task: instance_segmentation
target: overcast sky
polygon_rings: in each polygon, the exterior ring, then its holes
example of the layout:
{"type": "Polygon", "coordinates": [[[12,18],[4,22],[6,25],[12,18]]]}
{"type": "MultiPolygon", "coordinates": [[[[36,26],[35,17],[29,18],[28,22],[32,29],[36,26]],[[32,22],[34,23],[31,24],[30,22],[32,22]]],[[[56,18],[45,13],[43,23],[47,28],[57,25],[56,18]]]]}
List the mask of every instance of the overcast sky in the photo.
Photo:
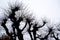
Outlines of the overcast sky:
{"type": "Polygon", "coordinates": [[[51,19],[56,22],[57,21],[60,19],[60,0],[29,0],[31,1],[27,0],[23,2],[30,4],[29,5],[29,7],[32,7],[29,9],[32,9],[36,16],[37,15],[39,18],[44,16],[49,18],[50,19],[51,19]]]}
{"type": "MultiPolygon", "coordinates": [[[[53,21],[54,22],[59,22],[60,18],[60,0],[22,0],[22,1],[26,6],[27,4],[27,6],[29,9],[30,10],[34,13],[34,16],[35,14],[37,19],[40,19],[42,17],[46,17],[53,21]],[[37,18],[37,17],[38,17],[39,18],[37,18]]],[[[5,6],[6,8],[6,4],[7,4],[9,0],[0,0],[0,7],[4,8],[5,6]]],[[[0,13],[0,15],[1,15],[1,14],[0,13]]]]}
{"type": "MultiPolygon", "coordinates": [[[[17,0],[17,2],[22,1],[25,6],[27,6],[28,10],[29,10],[34,13],[32,14],[35,15],[36,19],[38,20],[41,20],[39,19],[43,17],[47,17],[47,20],[48,18],[51,22],[52,20],[52,23],[56,23],[56,24],[60,22],[60,0],[17,0]]],[[[12,3],[16,1],[12,0],[0,0],[0,21],[3,17],[4,19],[4,17],[3,13],[2,8],[4,9],[8,8],[7,4],[8,6],[8,2],[12,2],[12,3]]],[[[2,31],[1,31],[2,33],[4,32],[2,31]]],[[[25,37],[26,39],[26,34],[25,37]]],[[[37,21],[39,22],[41,21],[37,21]]],[[[47,27],[46,25],[45,27],[47,27]]],[[[0,34],[1,36],[1,32],[0,34]]],[[[10,24],[10,23],[9,22],[9,24],[10,24]]],[[[45,28],[44,27],[44,29],[45,29],[45,28]]],[[[47,29],[46,28],[46,30],[47,30],[47,29]]],[[[45,33],[45,30],[44,31],[45,33]]]]}

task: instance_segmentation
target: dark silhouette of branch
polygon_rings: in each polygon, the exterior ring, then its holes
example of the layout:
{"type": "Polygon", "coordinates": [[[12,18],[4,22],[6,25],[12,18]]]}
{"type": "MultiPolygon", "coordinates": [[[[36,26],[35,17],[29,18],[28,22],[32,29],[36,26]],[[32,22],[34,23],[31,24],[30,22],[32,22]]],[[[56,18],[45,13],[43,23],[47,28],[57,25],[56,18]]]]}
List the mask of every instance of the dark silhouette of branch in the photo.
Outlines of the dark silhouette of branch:
{"type": "MultiPolygon", "coordinates": [[[[42,28],[43,26],[45,26],[46,23],[47,23],[46,20],[45,21],[43,21],[43,25],[42,26],[41,25],[40,26],[38,26],[38,23],[32,23],[32,21],[34,21],[35,19],[28,15],[27,17],[25,14],[21,13],[21,16],[19,16],[18,21],[17,18],[15,17],[16,16],[16,13],[15,12],[17,12],[18,10],[22,10],[19,8],[19,6],[14,6],[14,8],[11,7],[10,11],[11,10],[11,12],[9,12],[10,14],[7,19],[3,19],[3,22],[2,23],[1,26],[3,26],[3,28],[4,28],[7,34],[10,37],[10,40],[16,40],[16,37],[18,37],[19,40],[24,40],[23,36],[22,31],[24,31],[25,28],[27,27],[27,23],[29,25],[29,28],[27,28],[27,32],[29,33],[29,36],[30,36],[31,40],[37,40],[37,38],[39,38],[40,40],[48,40],[48,37],[50,34],[53,34],[53,36],[56,40],[59,40],[58,37],[57,38],[55,37],[54,33],[52,33],[52,29],[49,29],[49,33],[47,35],[46,34],[44,38],[40,38],[41,35],[38,35],[38,37],[36,37],[37,34],[36,32],[38,31],[39,28],[42,28]],[[9,33],[9,30],[5,24],[7,23],[8,18],[14,23],[12,24],[11,28],[12,27],[12,30],[13,32],[9,33]],[[20,29],[19,26],[22,26],[20,25],[21,21],[23,21],[23,20],[27,20],[25,21],[26,22],[24,26],[23,29],[20,29]],[[30,30],[31,28],[32,27],[34,29],[30,30]],[[15,31],[15,29],[17,30],[15,31]],[[22,16],[24,16],[22,17],[22,16]],[[17,33],[16,32],[17,31],[17,33]],[[32,35],[32,34],[34,34],[32,35]],[[29,16],[29,17],[28,17],[29,16]],[[32,25],[33,25],[33,26],[32,25]],[[37,26],[38,26],[38,27],[37,26]]],[[[57,36],[59,36],[57,35],[57,36]]],[[[18,13],[17,13],[18,14],[18,13]]]]}
{"type": "Polygon", "coordinates": [[[36,23],[33,27],[34,28],[33,31],[34,40],[36,40],[36,31],[38,30],[37,25],[36,23]]]}

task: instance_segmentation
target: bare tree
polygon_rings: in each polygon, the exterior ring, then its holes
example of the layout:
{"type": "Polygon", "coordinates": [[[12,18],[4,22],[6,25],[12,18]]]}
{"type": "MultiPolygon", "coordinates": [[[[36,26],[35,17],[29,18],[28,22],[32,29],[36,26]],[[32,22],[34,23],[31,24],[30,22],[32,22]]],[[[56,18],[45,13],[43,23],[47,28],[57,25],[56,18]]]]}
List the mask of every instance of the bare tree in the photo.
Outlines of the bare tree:
{"type": "MultiPolygon", "coordinates": [[[[39,35],[37,33],[38,30],[46,25],[47,23],[46,20],[43,20],[43,25],[40,25],[38,23],[37,21],[33,22],[36,19],[32,18],[32,16],[28,12],[23,9],[23,6],[20,5],[17,5],[17,6],[16,5],[14,6],[12,5],[12,6],[10,6],[10,9],[11,11],[7,10],[8,12],[7,13],[9,13],[9,15],[7,16],[7,18],[3,19],[3,21],[1,25],[4,28],[7,34],[7,38],[5,38],[2,36],[2,39],[1,40],[16,40],[16,37],[18,37],[19,40],[24,40],[24,37],[23,37],[24,34],[23,33],[24,30],[26,29],[26,32],[28,32],[31,39],[31,40],[37,40],[37,38],[39,38],[39,40],[48,40],[49,35],[52,35],[53,34],[53,36],[56,40],[59,40],[58,37],[57,38],[55,37],[54,32],[52,28],[48,28],[50,30],[48,31],[47,35],[44,36],[44,38],[40,38],[41,37],[41,35],[39,35]],[[11,27],[12,27],[12,30],[13,32],[9,32],[9,29],[7,28],[6,24],[9,18],[11,20],[11,22],[13,22],[11,27]],[[25,21],[25,24],[24,27],[22,29],[21,28],[19,28],[21,25],[20,24],[22,21],[25,21]],[[16,17],[16,12],[17,12],[18,16],[16,17]],[[31,26],[33,29],[31,30],[31,26]],[[25,14],[27,14],[26,16],[25,14]],[[27,24],[29,25],[27,26],[27,24]],[[38,35],[38,37],[36,35],[38,35]],[[24,14],[24,13],[26,13],[24,14]],[[29,14],[29,15],[28,15],[29,14]],[[39,26],[38,25],[39,25],[39,26]],[[8,39],[7,39],[8,38],[8,39]]],[[[59,35],[57,34],[57,36],[59,35]]],[[[6,14],[5,14],[6,15],[6,14]]],[[[6,37],[6,36],[5,37],[6,37]]]]}

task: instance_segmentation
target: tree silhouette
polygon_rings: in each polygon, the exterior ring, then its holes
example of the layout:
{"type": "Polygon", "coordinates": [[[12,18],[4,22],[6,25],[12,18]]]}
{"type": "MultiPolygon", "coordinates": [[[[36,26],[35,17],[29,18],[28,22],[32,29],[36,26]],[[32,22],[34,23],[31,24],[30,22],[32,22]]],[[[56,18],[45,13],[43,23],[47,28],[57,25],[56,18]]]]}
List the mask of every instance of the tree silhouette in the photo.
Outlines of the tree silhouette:
{"type": "MultiPolygon", "coordinates": [[[[16,37],[18,37],[19,40],[24,40],[24,38],[23,38],[23,33],[22,33],[26,27],[28,27],[27,29],[27,31],[29,33],[29,36],[30,36],[31,40],[37,40],[37,38],[39,38],[40,40],[48,40],[48,37],[50,34],[53,34],[54,39],[55,38],[56,40],[59,40],[58,37],[57,38],[55,36],[52,28],[49,28],[49,33],[44,38],[40,38],[41,35],[38,35],[38,37],[35,36],[38,34],[36,33],[38,31],[39,28],[41,28],[46,25],[45,24],[47,23],[46,20],[45,21],[43,21],[43,25],[40,25],[38,26],[38,23],[36,23],[36,21],[34,23],[32,23],[35,19],[28,15],[27,16],[24,14],[24,11],[22,13],[20,13],[20,15],[17,21],[17,18],[15,17],[17,11],[19,11],[19,10],[22,11],[22,9],[21,10],[19,6],[14,6],[14,8],[11,7],[10,11],[11,10],[11,12],[9,12],[11,14],[8,16],[8,18],[5,18],[5,19],[4,18],[2,23],[1,26],[3,26],[4,29],[4,28],[8,36],[9,36],[10,39],[7,39],[7,40],[16,40],[16,37]],[[6,24],[8,19],[10,19],[13,22],[12,26],[11,26],[13,30],[12,30],[13,32],[10,33],[8,28],[7,28],[6,24]],[[21,29],[19,28],[21,21],[25,20],[26,22],[23,28],[21,29]],[[32,28],[34,29],[30,30],[32,26],[32,28]],[[29,27],[27,26],[28,23],[29,27]],[[15,31],[15,30],[17,30],[15,31]],[[17,31],[17,33],[16,32],[17,31]],[[33,33],[33,35],[32,34],[33,33]]],[[[2,40],[4,40],[3,38],[2,40]]],[[[27,14],[27,12],[26,13],[27,14]]],[[[17,13],[18,14],[18,13],[17,13]]],[[[57,35],[58,36],[58,35],[57,35]]],[[[5,40],[6,40],[6,39],[5,40]]]]}
{"type": "MultiPolygon", "coordinates": [[[[37,26],[36,22],[34,25],[31,23],[34,19],[30,17],[26,16],[22,17],[24,15],[21,13],[22,14],[17,21],[17,17],[16,19],[15,14],[16,16],[15,12],[21,9],[17,6],[13,7],[15,8],[11,8],[11,10],[10,14],[7,19],[3,19],[3,21],[1,25],[3,26],[7,34],[10,38],[10,40],[16,40],[16,36],[17,36],[19,40],[24,40],[23,37],[22,31],[27,27],[27,23],[29,26],[29,28],[27,30],[31,38],[31,40],[37,40],[36,39],[36,31],[37,31],[39,27],[37,27],[37,26]],[[8,19],[8,18],[13,22],[12,26],[13,30],[13,33],[9,33],[9,29],[6,27],[6,23],[8,19]],[[19,29],[20,23],[20,22],[24,20],[25,18],[26,22],[26,23],[23,29],[19,29]],[[33,30],[30,30],[32,25],[33,25],[33,30]],[[16,35],[15,28],[17,30],[17,34],[16,35]],[[33,37],[31,33],[31,32],[33,32],[33,37]],[[34,39],[33,38],[34,35],[34,39]]],[[[44,24],[41,26],[40,27],[43,27],[45,25],[45,21],[44,24]]]]}

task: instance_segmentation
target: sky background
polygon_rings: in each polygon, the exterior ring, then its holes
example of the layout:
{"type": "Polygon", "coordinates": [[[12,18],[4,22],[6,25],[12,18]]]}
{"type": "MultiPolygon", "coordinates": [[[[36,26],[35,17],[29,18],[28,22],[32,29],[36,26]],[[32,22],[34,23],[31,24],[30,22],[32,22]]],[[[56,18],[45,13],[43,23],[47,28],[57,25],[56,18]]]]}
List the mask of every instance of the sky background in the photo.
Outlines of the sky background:
{"type": "MultiPolygon", "coordinates": [[[[34,13],[32,14],[35,15],[36,19],[37,20],[39,20],[44,17],[45,17],[51,21],[51,22],[55,24],[59,23],[60,23],[60,0],[17,0],[17,2],[22,1],[25,7],[26,6],[28,9],[29,10],[34,13]]],[[[8,2],[12,2],[12,3],[16,1],[14,0],[0,0],[0,20],[4,18],[5,16],[3,14],[4,11],[3,10],[9,7],[7,6],[8,4],[8,2]]],[[[27,37],[25,34],[25,39],[27,37]]],[[[2,33],[4,32],[2,31],[1,31],[2,33]]],[[[41,30],[40,34],[42,32],[41,30]]],[[[0,34],[1,36],[1,32],[0,34]]],[[[39,22],[41,21],[38,21],[39,22]]],[[[9,22],[9,24],[10,24],[10,23],[9,22]]],[[[55,26],[56,26],[57,25],[55,25],[55,26]]],[[[46,27],[47,27],[47,26],[46,25],[46,27]]],[[[1,29],[1,28],[0,27],[0,29],[1,29]]],[[[44,27],[44,29],[45,29],[45,28],[44,27]]],[[[47,29],[46,28],[46,30],[47,30],[47,29]]],[[[44,31],[45,33],[45,30],[44,31]]],[[[28,34],[28,36],[29,36],[29,35],[28,34]]]]}
{"type": "Polygon", "coordinates": [[[30,4],[29,5],[30,9],[32,9],[32,10],[35,14],[36,16],[37,14],[38,19],[41,17],[46,17],[50,19],[55,22],[58,22],[60,19],[60,0],[27,0],[23,2],[30,4]]]}
{"type": "MultiPolygon", "coordinates": [[[[26,7],[33,12],[37,19],[38,20],[43,17],[46,17],[50,20],[55,23],[59,22],[60,18],[60,0],[18,0],[16,1],[21,1],[25,4],[24,5],[28,6],[26,7]]],[[[0,8],[5,8],[7,5],[8,1],[10,2],[11,1],[15,2],[13,1],[15,0],[0,0],[0,8]]],[[[1,14],[0,13],[0,15],[1,15],[1,14]]]]}

